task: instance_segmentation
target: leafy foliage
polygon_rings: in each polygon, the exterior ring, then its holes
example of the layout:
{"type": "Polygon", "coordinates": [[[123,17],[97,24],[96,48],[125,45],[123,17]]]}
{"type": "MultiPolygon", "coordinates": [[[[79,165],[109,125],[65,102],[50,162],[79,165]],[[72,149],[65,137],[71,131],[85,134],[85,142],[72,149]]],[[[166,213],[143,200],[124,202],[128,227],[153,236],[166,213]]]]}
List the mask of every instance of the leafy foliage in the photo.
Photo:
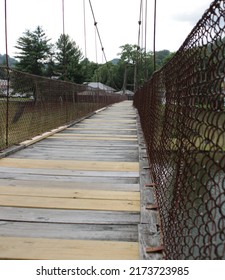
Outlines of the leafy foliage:
{"type": "MultiPolygon", "coordinates": [[[[118,55],[121,57],[117,61],[113,60],[114,63],[109,63],[101,65],[96,70],[93,77],[93,81],[99,81],[113,87],[118,86],[116,87],[120,89],[124,87],[130,90],[134,90],[134,86],[141,86],[147,78],[148,79],[153,73],[153,53],[149,52],[145,53],[144,49],[140,49],[137,45],[126,44],[120,47],[121,51],[118,55]]],[[[162,51],[156,52],[156,67],[159,68],[163,66],[167,61],[174,55],[167,50],[162,51]]]]}

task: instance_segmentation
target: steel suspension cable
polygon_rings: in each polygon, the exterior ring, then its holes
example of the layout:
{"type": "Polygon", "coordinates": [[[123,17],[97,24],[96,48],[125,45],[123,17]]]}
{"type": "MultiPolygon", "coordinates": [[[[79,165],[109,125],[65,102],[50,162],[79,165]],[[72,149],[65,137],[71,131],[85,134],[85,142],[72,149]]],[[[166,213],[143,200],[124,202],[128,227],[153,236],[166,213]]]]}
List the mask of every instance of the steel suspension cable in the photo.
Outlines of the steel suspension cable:
{"type": "Polygon", "coordinates": [[[143,0],[140,0],[140,7],[139,18],[138,25],[139,23],[138,36],[138,50],[140,47],[141,33],[142,18],[142,14],[143,0]]]}
{"type": "Polygon", "coordinates": [[[153,68],[155,72],[156,68],[156,21],[157,5],[157,0],[155,0],[154,3],[154,28],[153,43],[153,56],[154,54],[153,63],[153,68]]]}
{"type": "Polygon", "coordinates": [[[91,1],[92,0],[89,0],[89,2],[92,14],[94,20],[94,24],[96,29],[99,40],[100,41],[101,49],[103,53],[106,64],[107,62],[107,61],[103,45],[100,34],[97,24],[97,21],[96,21],[94,12],[93,7],[91,1]]]}
{"type": "Polygon", "coordinates": [[[140,48],[141,32],[142,18],[143,4],[143,0],[140,0],[140,4],[139,19],[138,23],[139,27],[138,30],[138,39],[137,50],[137,54],[136,61],[134,69],[134,92],[136,91],[137,85],[138,68],[139,60],[139,52],[140,48]]]}
{"type": "Polygon", "coordinates": [[[84,26],[84,37],[85,51],[85,58],[87,58],[87,42],[86,27],[86,9],[85,0],[83,0],[83,12],[84,26]]]}
{"type": "Polygon", "coordinates": [[[9,142],[9,66],[8,49],[8,36],[7,19],[7,0],[5,0],[5,52],[6,52],[5,56],[6,60],[7,74],[7,93],[6,110],[6,136],[5,134],[6,140],[6,145],[8,148],[9,142]]]}
{"type": "Polygon", "coordinates": [[[8,37],[7,22],[7,0],[5,0],[5,46],[6,56],[5,54],[6,58],[6,64],[7,68],[9,67],[8,52],[8,37]]]}
{"type": "Polygon", "coordinates": [[[65,17],[64,4],[64,0],[62,0],[62,14],[63,28],[63,35],[65,35],[65,17]]]}
{"type": "Polygon", "coordinates": [[[145,42],[144,46],[145,56],[145,79],[146,81],[148,77],[147,62],[147,25],[148,21],[147,23],[148,11],[148,6],[147,1],[149,0],[146,0],[145,7],[145,42]]]}
{"type": "MultiPolygon", "coordinates": [[[[102,52],[104,59],[105,60],[109,75],[112,76],[110,70],[106,56],[102,41],[99,30],[97,24],[96,18],[95,17],[94,10],[92,5],[91,0],[89,0],[89,2],[93,18],[94,22],[95,29],[98,36],[101,47],[102,52]]],[[[113,79],[111,80],[114,85],[114,86],[118,91],[118,88],[114,80],[113,79]]],[[[96,50],[97,50],[97,41],[95,38],[95,42],[96,50]]],[[[96,52],[96,60],[97,58],[97,51],[96,52]]]]}

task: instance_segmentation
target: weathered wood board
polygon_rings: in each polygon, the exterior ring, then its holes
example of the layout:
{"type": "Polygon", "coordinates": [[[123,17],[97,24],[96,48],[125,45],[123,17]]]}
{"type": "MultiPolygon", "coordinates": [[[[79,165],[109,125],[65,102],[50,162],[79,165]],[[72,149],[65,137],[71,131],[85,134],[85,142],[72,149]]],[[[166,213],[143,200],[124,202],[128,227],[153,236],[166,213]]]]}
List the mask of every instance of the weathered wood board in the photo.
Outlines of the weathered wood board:
{"type": "Polygon", "coordinates": [[[138,238],[138,232],[137,225],[129,225],[93,224],[91,225],[86,223],[78,224],[54,223],[54,224],[38,222],[35,223],[31,222],[22,222],[4,221],[0,221],[1,233],[2,236],[21,237],[44,238],[75,239],[91,240],[118,241],[122,240],[128,242],[136,242],[138,238]]]}
{"type": "MultiPolygon", "coordinates": [[[[91,224],[114,225],[136,225],[140,223],[140,212],[111,211],[77,210],[52,209],[30,208],[4,207],[0,207],[0,219],[2,222],[9,221],[31,222],[38,223],[46,223],[78,224],[87,224],[87,225],[91,224]]],[[[126,239],[126,236],[122,237],[126,239]]]]}

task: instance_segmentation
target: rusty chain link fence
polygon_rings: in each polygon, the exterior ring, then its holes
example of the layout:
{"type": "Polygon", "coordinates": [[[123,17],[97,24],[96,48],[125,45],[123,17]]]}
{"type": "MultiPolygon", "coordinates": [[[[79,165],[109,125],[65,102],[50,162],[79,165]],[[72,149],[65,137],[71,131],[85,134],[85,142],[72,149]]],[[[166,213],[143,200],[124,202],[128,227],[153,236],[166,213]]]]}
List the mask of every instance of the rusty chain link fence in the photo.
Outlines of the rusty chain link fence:
{"type": "Polygon", "coordinates": [[[28,74],[4,67],[0,67],[0,150],[18,143],[63,125],[68,124],[85,116],[105,106],[121,101],[125,99],[124,95],[120,95],[102,90],[90,88],[86,85],[82,85],[56,80],[46,78],[28,74]]]}
{"type": "Polygon", "coordinates": [[[159,212],[164,250],[163,252],[166,259],[225,259],[225,0],[215,0],[197,24],[173,58],[135,93],[134,104],[138,110],[146,142],[151,174],[155,184],[155,191],[159,212]]]}

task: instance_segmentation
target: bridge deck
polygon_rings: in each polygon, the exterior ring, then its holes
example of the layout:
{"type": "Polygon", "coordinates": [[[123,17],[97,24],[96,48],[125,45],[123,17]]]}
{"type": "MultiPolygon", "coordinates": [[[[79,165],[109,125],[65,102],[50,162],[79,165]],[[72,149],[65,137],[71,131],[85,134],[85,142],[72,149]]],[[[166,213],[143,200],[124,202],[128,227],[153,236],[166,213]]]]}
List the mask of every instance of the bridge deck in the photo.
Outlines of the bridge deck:
{"type": "Polygon", "coordinates": [[[139,259],[138,228],[140,221],[139,162],[139,151],[137,135],[136,115],[130,100],[114,105],[68,128],[7,157],[0,160],[0,259],[139,259]]]}

